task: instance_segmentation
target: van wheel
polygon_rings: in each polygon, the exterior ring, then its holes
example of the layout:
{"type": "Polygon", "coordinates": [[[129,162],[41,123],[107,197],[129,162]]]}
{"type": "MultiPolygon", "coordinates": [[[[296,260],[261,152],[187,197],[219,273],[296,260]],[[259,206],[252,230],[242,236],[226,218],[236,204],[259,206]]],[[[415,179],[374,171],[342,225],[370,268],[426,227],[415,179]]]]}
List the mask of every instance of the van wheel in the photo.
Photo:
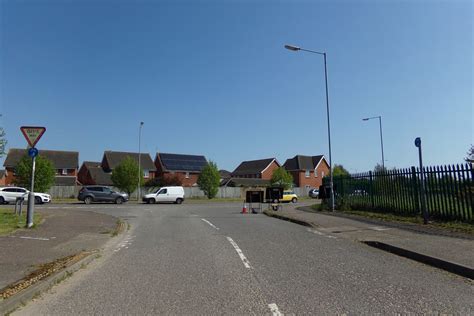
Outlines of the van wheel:
{"type": "Polygon", "coordinates": [[[182,204],[183,200],[184,199],[179,198],[176,200],[176,204],[182,204]]]}
{"type": "Polygon", "coordinates": [[[123,198],[120,197],[115,200],[115,204],[122,204],[123,202],[123,198]]]}
{"type": "Polygon", "coordinates": [[[148,198],[148,203],[155,204],[156,200],[153,198],[149,199],[148,198]]]}
{"type": "Polygon", "coordinates": [[[292,198],[291,202],[294,203],[298,202],[297,201],[297,198],[292,198]]]}
{"type": "Polygon", "coordinates": [[[92,198],[91,197],[87,197],[84,199],[84,203],[87,204],[91,204],[92,202],[92,198]]]}

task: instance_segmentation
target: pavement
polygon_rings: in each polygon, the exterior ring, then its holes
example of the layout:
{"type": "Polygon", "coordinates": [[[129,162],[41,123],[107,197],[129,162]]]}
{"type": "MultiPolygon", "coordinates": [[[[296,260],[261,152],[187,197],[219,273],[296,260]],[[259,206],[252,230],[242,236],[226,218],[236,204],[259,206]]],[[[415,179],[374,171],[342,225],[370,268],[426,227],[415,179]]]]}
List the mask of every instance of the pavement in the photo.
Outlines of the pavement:
{"type": "Polygon", "coordinates": [[[367,219],[357,216],[348,215],[340,212],[331,213],[327,212],[316,212],[307,205],[294,207],[290,206],[284,208],[280,211],[266,211],[267,215],[282,217],[312,227],[315,234],[332,235],[359,242],[372,241],[386,244],[412,252],[432,257],[444,261],[460,265],[474,271],[474,235],[452,232],[437,228],[427,227],[423,225],[387,222],[379,220],[367,219]]]}
{"type": "Polygon", "coordinates": [[[117,225],[117,218],[110,215],[92,212],[74,211],[67,209],[50,209],[37,207],[37,211],[43,218],[42,223],[33,229],[20,229],[8,235],[0,235],[0,247],[1,251],[0,262],[0,289],[20,280],[43,265],[65,257],[74,255],[83,251],[99,249],[108,241],[117,225]]]}
{"type": "MultiPolygon", "coordinates": [[[[371,247],[347,237],[340,232],[348,223],[332,230],[322,231],[323,227],[307,227],[258,214],[240,214],[242,203],[185,204],[179,205],[90,205],[46,206],[45,209],[67,208],[74,212],[87,212],[114,215],[129,223],[131,228],[104,246],[101,256],[60,284],[13,313],[15,315],[112,315],[170,314],[175,315],[202,314],[210,315],[221,314],[312,314],[316,315],[339,314],[471,314],[474,310],[474,284],[472,280],[371,247]]],[[[374,229],[362,230],[370,234],[381,232],[374,229]]],[[[285,205],[282,212],[292,209],[293,205],[285,205]]]]}

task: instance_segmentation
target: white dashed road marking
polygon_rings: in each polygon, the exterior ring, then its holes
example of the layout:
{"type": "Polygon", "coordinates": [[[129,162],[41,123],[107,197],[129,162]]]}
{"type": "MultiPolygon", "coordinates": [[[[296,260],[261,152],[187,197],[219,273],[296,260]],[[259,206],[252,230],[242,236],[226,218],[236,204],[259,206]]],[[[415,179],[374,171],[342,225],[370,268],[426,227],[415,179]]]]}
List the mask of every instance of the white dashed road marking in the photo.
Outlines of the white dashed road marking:
{"type": "Polygon", "coordinates": [[[269,304],[268,305],[268,306],[270,309],[273,316],[278,316],[283,315],[279,310],[277,304],[273,303],[269,304]]]}
{"type": "Polygon", "coordinates": [[[376,231],[381,231],[390,230],[390,228],[385,228],[379,227],[373,226],[375,227],[370,227],[368,228],[376,231]]]}
{"type": "Polygon", "coordinates": [[[248,260],[245,256],[242,251],[235,242],[232,238],[228,237],[226,237],[227,239],[232,245],[235,249],[243,263],[245,267],[249,269],[251,268],[250,264],[248,260]]]}
{"type": "Polygon", "coordinates": [[[217,230],[218,230],[220,229],[213,224],[205,219],[202,218],[200,219],[208,224],[212,227],[216,229],[217,230]]]}
{"type": "Polygon", "coordinates": [[[19,236],[18,238],[25,239],[36,240],[47,241],[51,240],[49,238],[33,237],[24,236],[19,236]]]}

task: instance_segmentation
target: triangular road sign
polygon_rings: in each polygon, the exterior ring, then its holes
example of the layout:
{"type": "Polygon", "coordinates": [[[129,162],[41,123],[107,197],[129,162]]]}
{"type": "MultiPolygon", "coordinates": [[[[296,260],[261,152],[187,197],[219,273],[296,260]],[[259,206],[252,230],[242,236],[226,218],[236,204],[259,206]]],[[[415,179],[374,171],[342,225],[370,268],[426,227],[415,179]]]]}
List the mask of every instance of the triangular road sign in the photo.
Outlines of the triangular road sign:
{"type": "Polygon", "coordinates": [[[22,126],[20,129],[28,143],[33,148],[40,139],[47,129],[44,127],[26,126],[22,126]]]}

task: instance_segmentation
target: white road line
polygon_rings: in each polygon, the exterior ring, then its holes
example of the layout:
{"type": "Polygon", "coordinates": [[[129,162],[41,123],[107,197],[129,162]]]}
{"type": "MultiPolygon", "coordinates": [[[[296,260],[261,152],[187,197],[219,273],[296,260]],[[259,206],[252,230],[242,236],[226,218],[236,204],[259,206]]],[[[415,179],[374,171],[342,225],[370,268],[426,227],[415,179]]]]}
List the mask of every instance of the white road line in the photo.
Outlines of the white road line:
{"type": "Polygon", "coordinates": [[[218,230],[220,229],[213,224],[205,219],[202,218],[200,219],[208,224],[212,227],[216,229],[217,230],[218,230]]]}
{"type": "Polygon", "coordinates": [[[48,241],[51,239],[47,238],[33,237],[24,236],[20,236],[19,238],[24,239],[37,240],[48,241]]]}
{"type": "Polygon", "coordinates": [[[232,238],[228,237],[226,237],[227,239],[232,245],[235,249],[243,263],[245,267],[249,269],[251,268],[250,264],[248,260],[245,256],[242,251],[234,241],[232,238]]]}
{"type": "Polygon", "coordinates": [[[268,305],[268,306],[270,309],[273,316],[278,316],[283,315],[279,310],[277,304],[273,303],[269,304],[268,305]]]}
{"type": "Polygon", "coordinates": [[[368,228],[376,231],[381,231],[390,230],[390,228],[373,227],[370,227],[368,228]]]}
{"type": "Polygon", "coordinates": [[[318,235],[324,236],[325,234],[317,230],[313,229],[308,229],[308,231],[318,235]]]}

